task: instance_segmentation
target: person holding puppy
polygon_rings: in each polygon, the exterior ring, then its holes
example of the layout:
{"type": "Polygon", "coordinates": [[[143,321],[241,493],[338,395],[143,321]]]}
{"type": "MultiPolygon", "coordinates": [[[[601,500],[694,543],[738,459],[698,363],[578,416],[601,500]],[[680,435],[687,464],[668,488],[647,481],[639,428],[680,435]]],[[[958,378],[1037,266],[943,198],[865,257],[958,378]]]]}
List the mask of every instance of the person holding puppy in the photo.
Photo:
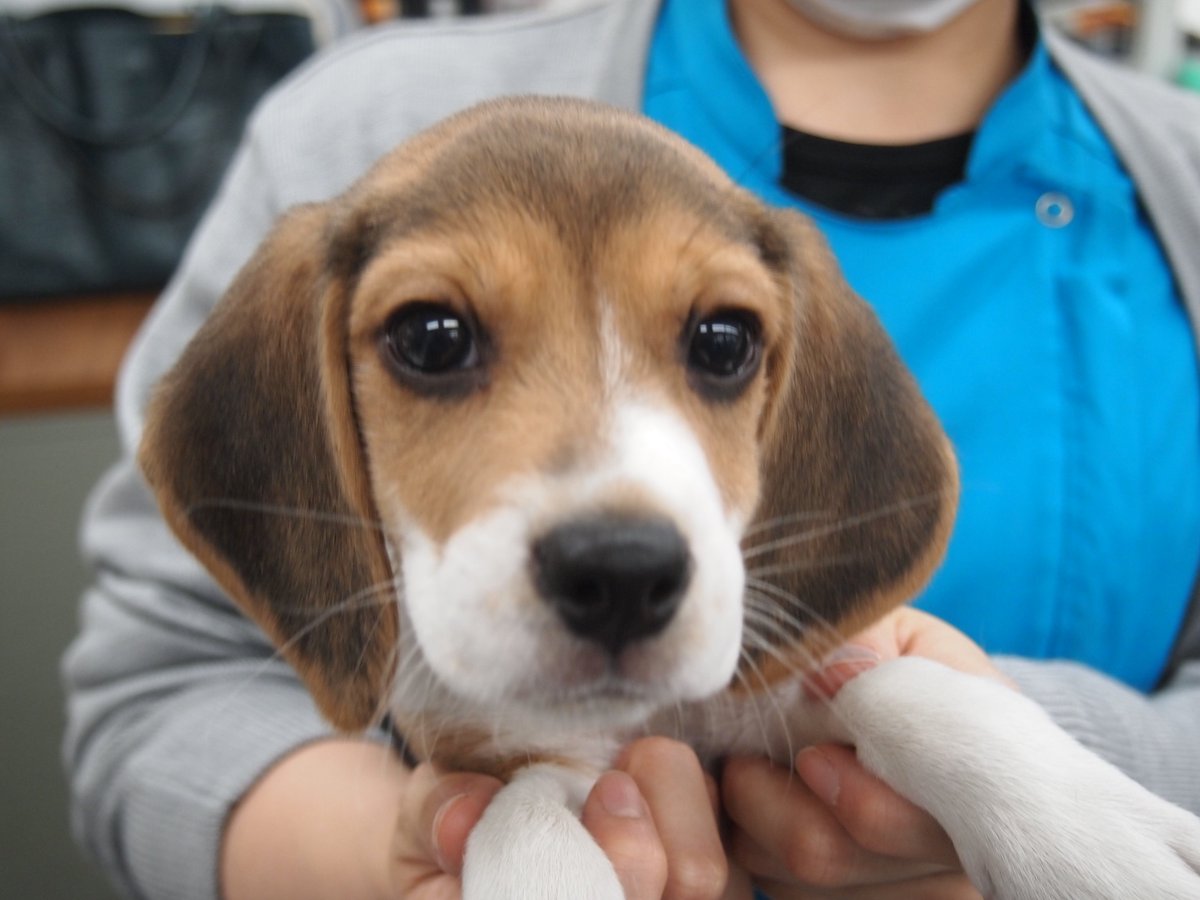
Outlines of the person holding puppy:
{"type": "MultiPolygon", "coordinates": [[[[1200,734],[1200,610],[1189,598],[1200,560],[1200,381],[1187,310],[1200,307],[1199,210],[1176,198],[1197,196],[1200,120],[1195,102],[1094,61],[1043,30],[1020,0],[612,0],[478,22],[380,28],[334,48],[281,88],[256,115],[224,187],[125,367],[117,405],[128,457],[106,478],[88,510],[83,539],[97,576],[84,601],[84,628],[66,658],[75,821],[86,843],[127,892],[138,897],[454,897],[465,837],[499,784],[482,776],[407,768],[384,743],[333,738],[289,668],[169,536],[132,458],[148,393],[284,208],[337,194],[391,145],[476,100],[508,93],[576,93],[640,110],[687,137],[768,203],[798,207],[822,226],[855,289],[873,303],[948,429],[963,462],[963,506],[947,562],[915,610],[902,609],[854,640],[862,650],[831,661],[820,683],[827,692],[874,660],[915,653],[1015,683],[1078,739],[1172,802],[1200,812],[1200,779],[1191,763],[1200,734]]],[[[796,759],[797,778],[758,759],[728,760],[718,785],[684,746],[657,738],[633,744],[588,798],[583,817],[635,896],[748,896],[753,883],[773,897],[977,897],[933,819],[866,774],[846,747],[807,748],[796,759]]]]}

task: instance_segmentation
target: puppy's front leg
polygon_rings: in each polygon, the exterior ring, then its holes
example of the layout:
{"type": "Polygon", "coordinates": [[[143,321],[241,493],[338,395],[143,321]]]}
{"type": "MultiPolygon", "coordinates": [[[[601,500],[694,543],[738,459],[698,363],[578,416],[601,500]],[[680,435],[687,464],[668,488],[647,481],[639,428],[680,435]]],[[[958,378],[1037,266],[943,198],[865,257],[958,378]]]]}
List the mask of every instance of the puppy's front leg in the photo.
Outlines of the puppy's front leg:
{"type": "Polygon", "coordinates": [[[578,771],[551,764],[538,764],[519,771],[492,801],[468,840],[463,871],[463,898],[471,900],[623,900],[623,890],[611,863],[580,822],[579,813],[595,779],[578,771]]]}
{"type": "Polygon", "coordinates": [[[831,708],[845,739],[854,744],[864,765],[903,795],[929,811],[948,832],[973,883],[991,900],[1195,900],[1200,897],[1200,820],[1152,794],[1071,739],[1033,701],[993,681],[960,673],[928,660],[904,657],[857,676],[840,690],[831,708]]]}

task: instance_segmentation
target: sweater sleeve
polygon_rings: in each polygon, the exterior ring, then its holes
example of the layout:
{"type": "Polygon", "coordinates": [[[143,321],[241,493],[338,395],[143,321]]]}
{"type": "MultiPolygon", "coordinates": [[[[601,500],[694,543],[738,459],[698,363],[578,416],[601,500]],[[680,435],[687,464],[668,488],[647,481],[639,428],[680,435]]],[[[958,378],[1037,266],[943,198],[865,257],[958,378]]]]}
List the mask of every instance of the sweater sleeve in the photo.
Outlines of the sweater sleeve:
{"type": "Polygon", "coordinates": [[[1196,763],[1200,739],[1200,660],[1194,659],[1183,664],[1168,683],[1148,696],[1086,666],[1066,661],[1042,662],[1003,656],[995,660],[1001,669],[1018,683],[1023,692],[1043,706],[1064,730],[1155,794],[1200,815],[1200,768],[1196,763]]]}
{"type": "Polygon", "coordinates": [[[288,665],[278,658],[263,634],[235,608],[168,530],[134,460],[146,398],[276,217],[268,177],[253,140],[245,144],[176,275],[138,338],[121,374],[116,403],[124,457],[92,493],[80,532],[83,550],[94,576],[83,599],[81,631],[64,658],[63,672],[68,698],[68,724],[64,752],[72,789],[72,821],[78,837],[128,896],[198,900],[218,897],[217,862],[221,830],[229,810],[254,781],[280,756],[329,732],[288,665]]]}

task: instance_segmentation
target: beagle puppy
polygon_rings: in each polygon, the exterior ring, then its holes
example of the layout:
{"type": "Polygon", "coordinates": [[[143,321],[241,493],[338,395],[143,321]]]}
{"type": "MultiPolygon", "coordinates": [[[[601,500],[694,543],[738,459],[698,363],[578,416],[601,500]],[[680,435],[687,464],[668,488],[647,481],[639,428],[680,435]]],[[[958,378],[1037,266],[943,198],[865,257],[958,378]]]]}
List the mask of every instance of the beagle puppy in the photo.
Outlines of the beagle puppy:
{"type": "Polygon", "coordinates": [[[1200,898],[1200,823],[1081,748],[1017,691],[916,658],[887,662],[849,682],[832,702],[814,702],[799,686],[803,674],[850,635],[920,590],[938,564],[951,531],[957,495],[956,465],[949,443],[868,306],[848,289],[817,230],[797,214],[764,207],[690,145],[640,117],[584,101],[540,98],[489,102],[453,117],[401,145],[340,198],[287,213],[155,393],[140,456],[170,527],[281,648],[334,726],[353,732],[388,717],[417,756],[507,780],[470,839],[463,880],[467,900],[616,900],[623,894],[611,866],[576,818],[584,796],[625,740],[649,732],[684,737],[706,758],[758,751],[787,764],[803,743],[831,739],[853,744],[865,765],[945,826],[973,883],[990,899],[1200,898]]]}

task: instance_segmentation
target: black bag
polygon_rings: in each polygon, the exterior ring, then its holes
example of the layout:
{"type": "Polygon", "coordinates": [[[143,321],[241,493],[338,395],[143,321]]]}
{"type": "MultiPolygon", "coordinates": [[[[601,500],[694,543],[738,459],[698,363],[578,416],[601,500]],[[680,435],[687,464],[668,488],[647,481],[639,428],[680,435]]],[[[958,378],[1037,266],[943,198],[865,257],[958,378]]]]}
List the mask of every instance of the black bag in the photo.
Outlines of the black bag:
{"type": "Polygon", "coordinates": [[[254,104],[269,87],[313,51],[311,20],[295,14],[237,14],[213,5],[177,17],[155,18],[115,9],[74,9],[26,18],[0,17],[0,299],[162,286],[172,272],[193,229],[215,191],[254,104]]]}

